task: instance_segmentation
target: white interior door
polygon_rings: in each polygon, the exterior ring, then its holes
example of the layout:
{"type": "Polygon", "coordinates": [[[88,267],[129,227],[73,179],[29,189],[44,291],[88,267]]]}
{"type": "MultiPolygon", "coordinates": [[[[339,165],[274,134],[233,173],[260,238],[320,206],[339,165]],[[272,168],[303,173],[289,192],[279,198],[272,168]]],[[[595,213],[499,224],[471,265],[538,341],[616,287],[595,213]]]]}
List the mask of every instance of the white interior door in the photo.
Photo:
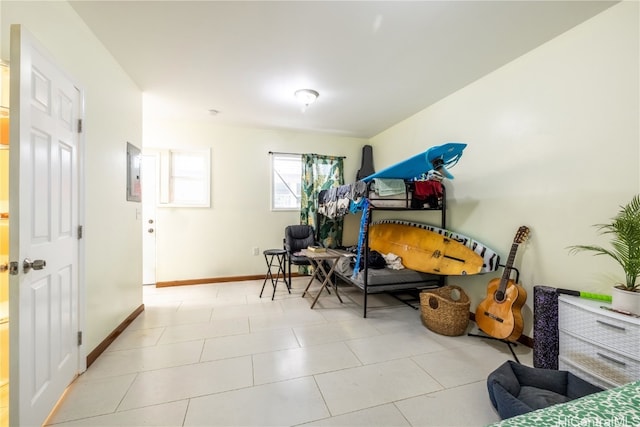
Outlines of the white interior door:
{"type": "Polygon", "coordinates": [[[41,425],[79,371],[78,314],[79,261],[78,220],[79,197],[78,186],[78,158],[79,142],[78,123],[81,113],[81,93],[27,31],[19,25],[11,25],[11,41],[10,208],[10,258],[12,271],[10,277],[10,310],[11,314],[10,343],[10,425],[41,425]]]}
{"type": "Polygon", "coordinates": [[[142,194],[142,211],[143,225],[142,229],[143,249],[143,285],[151,285],[156,283],[156,217],[157,195],[157,174],[159,163],[158,156],[154,154],[144,154],[142,157],[141,174],[142,194]]]}

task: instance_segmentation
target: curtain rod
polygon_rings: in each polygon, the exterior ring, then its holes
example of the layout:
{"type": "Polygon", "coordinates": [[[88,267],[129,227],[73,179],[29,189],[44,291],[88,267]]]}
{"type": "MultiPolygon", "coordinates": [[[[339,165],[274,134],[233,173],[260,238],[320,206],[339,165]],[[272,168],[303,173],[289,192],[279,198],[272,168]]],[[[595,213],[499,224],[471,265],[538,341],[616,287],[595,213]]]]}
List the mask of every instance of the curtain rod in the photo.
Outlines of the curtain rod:
{"type": "MultiPolygon", "coordinates": [[[[299,153],[287,152],[278,152],[270,151],[267,153],[271,155],[275,154],[294,155],[303,155],[303,153],[299,153]]],[[[325,155],[314,153],[304,153],[305,154],[310,154],[327,157],[338,158],[345,159],[348,157],[344,156],[341,156],[325,155]]]]}

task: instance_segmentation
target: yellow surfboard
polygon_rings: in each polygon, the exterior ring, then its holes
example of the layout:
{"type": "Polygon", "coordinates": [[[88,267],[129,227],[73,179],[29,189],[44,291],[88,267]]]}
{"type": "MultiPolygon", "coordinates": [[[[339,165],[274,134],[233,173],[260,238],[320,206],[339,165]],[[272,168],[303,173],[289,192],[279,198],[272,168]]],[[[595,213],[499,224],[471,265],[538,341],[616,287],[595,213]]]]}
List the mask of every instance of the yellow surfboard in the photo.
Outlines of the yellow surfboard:
{"type": "Polygon", "coordinates": [[[425,229],[403,224],[395,224],[383,223],[381,224],[372,224],[369,229],[369,248],[384,254],[393,253],[401,257],[402,263],[406,268],[427,273],[445,275],[470,275],[480,273],[483,267],[483,258],[471,249],[463,244],[442,235],[425,229]]]}

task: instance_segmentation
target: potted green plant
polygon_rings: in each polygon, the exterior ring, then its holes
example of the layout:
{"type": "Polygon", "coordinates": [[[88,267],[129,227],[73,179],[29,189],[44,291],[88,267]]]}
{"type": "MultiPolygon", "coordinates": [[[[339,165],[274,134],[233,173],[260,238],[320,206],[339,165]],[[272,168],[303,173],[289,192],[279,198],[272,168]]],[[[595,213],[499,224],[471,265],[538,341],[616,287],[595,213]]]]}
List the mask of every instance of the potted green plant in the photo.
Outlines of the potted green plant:
{"type": "Polygon", "coordinates": [[[612,302],[613,309],[640,314],[640,285],[637,280],[640,275],[640,195],[636,195],[627,205],[620,207],[620,211],[609,223],[596,225],[601,235],[611,235],[611,249],[593,245],[576,245],[570,247],[570,253],[576,253],[582,251],[590,251],[598,255],[606,255],[617,261],[625,273],[625,284],[617,284],[613,287],[612,302]]]}

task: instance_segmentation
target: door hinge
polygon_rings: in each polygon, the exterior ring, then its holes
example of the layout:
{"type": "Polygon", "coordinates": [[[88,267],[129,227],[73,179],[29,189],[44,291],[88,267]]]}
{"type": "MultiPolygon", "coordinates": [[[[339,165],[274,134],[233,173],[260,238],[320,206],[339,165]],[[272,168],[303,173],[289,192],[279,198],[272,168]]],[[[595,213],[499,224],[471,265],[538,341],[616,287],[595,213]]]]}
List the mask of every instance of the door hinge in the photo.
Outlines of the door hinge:
{"type": "Polygon", "coordinates": [[[78,331],[77,336],[77,345],[80,346],[82,345],[82,341],[83,335],[82,331],[78,331]]]}
{"type": "Polygon", "coordinates": [[[83,127],[83,121],[82,119],[78,119],[77,127],[77,131],[78,133],[82,133],[83,127]]]}
{"type": "Polygon", "coordinates": [[[82,239],[83,237],[83,226],[81,225],[79,225],[77,230],[78,240],[82,239]]]}

